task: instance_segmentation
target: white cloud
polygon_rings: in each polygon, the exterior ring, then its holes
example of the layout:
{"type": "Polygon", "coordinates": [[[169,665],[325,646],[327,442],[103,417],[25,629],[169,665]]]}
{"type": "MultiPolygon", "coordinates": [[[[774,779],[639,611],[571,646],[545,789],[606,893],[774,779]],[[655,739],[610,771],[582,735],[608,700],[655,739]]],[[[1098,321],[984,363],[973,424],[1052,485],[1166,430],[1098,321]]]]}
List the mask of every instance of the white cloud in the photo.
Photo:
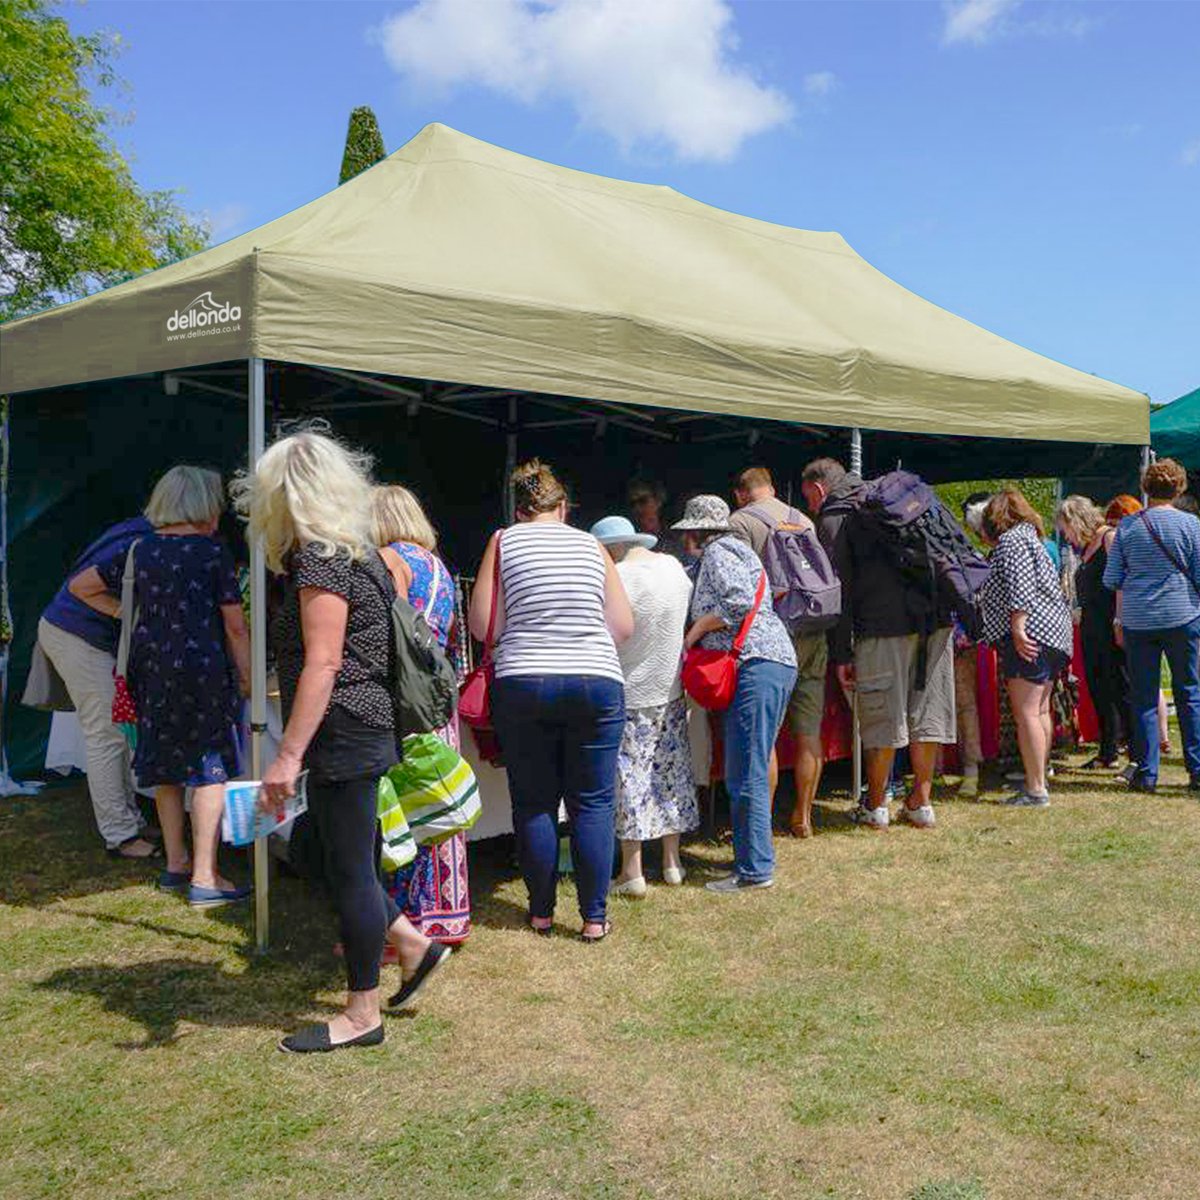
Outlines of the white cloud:
{"type": "Polygon", "coordinates": [[[831,70],[818,71],[805,75],[803,82],[803,88],[806,95],[813,97],[826,97],[838,86],[838,78],[831,70]]]}
{"type": "Polygon", "coordinates": [[[210,227],[211,239],[215,244],[245,231],[247,221],[249,217],[249,209],[247,205],[235,202],[226,204],[205,214],[210,227]]]}
{"type": "Polygon", "coordinates": [[[1200,165],[1200,138],[1193,140],[1184,146],[1180,154],[1180,161],[1183,166],[1191,167],[1200,165]]]}
{"type": "Polygon", "coordinates": [[[1041,6],[1040,10],[1027,17],[1029,9],[1024,0],[944,0],[943,7],[944,20],[941,38],[943,45],[962,44],[982,45],[1001,38],[1021,35],[1048,38],[1081,38],[1099,26],[1102,20],[1093,15],[1069,9],[1065,4],[1057,3],[1041,6]],[[1018,20],[1018,9],[1022,15],[1018,20]]]}
{"type": "Polygon", "coordinates": [[[792,115],[793,105],[782,91],[759,83],[749,68],[738,60],[733,12],[727,0],[421,0],[384,21],[376,32],[389,64],[415,86],[449,91],[459,87],[481,86],[524,104],[566,102],[584,124],[607,133],[626,150],[638,145],[667,145],[680,159],[724,161],[734,157],[746,139],[780,125],[792,115]]]}
{"type": "Polygon", "coordinates": [[[1020,0],[952,0],[944,5],[945,22],[942,33],[942,44],[949,45],[964,42],[981,45],[1006,31],[1008,19],[1019,5],[1020,0]]]}

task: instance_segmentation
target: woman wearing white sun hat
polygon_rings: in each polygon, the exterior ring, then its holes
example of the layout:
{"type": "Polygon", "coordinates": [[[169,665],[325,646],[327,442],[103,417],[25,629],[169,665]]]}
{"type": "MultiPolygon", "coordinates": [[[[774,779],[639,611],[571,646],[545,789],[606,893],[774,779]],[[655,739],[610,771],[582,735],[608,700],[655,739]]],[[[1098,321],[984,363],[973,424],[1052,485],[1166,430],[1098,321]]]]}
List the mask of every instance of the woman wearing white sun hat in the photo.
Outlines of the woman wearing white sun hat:
{"type": "Polygon", "coordinates": [[[615,831],[622,845],[622,869],[611,889],[612,893],[643,897],[647,890],[642,864],[642,842],[662,838],[664,883],[681,885],[684,875],[679,853],[680,835],[698,827],[699,815],[691,759],[686,706],[680,681],[680,662],[692,586],[677,558],[654,551],[656,536],[637,532],[628,519],[610,515],[593,526],[590,532],[609,550],[630,601],[634,619],[634,633],[617,650],[625,680],[626,720],[618,758],[615,831]]]}
{"type": "Polygon", "coordinates": [[[773,885],[775,861],[771,835],[771,798],[768,773],[770,757],[795,683],[797,661],[790,634],[774,611],[770,587],[758,592],[764,569],[755,551],[731,532],[729,507],[719,496],[703,495],[689,500],[682,519],[674,524],[690,554],[701,554],[691,605],[692,624],[685,638],[685,646],[729,652],[739,627],[750,616],[748,633],[740,655],[736,689],[724,719],[725,743],[725,782],[729,793],[733,827],[734,869],[730,876],[707,883],[707,888],[720,894],[773,885]]]}

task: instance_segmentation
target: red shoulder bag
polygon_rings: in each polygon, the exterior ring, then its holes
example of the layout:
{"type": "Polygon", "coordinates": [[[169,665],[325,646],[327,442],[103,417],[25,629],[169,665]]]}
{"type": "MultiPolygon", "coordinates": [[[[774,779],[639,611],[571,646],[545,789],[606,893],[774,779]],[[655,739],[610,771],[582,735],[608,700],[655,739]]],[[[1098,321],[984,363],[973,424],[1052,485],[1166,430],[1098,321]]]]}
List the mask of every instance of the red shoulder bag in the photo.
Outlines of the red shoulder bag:
{"type": "Polygon", "coordinates": [[[729,651],[704,649],[698,646],[691,647],[685,654],[681,675],[683,687],[696,703],[708,710],[718,712],[726,710],[732,702],[736,689],[739,660],[751,627],[764,598],[766,586],[766,573],[764,569],[761,573],[754,604],[745,617],[729,651]]]}
{"type": "Polygon", "coordinates": [[[493,568],[493,588],[488,626],[480,663],[467,677],[461,687],[458,710],[460,719],[474,731],[482,755],[490,760],[489,747],[485,748],[484,742],[494,743],[490,704],[490,688],[494,673],[493,656],[494,638],[500,577],[501,539],[497,535],[493,568]]]}

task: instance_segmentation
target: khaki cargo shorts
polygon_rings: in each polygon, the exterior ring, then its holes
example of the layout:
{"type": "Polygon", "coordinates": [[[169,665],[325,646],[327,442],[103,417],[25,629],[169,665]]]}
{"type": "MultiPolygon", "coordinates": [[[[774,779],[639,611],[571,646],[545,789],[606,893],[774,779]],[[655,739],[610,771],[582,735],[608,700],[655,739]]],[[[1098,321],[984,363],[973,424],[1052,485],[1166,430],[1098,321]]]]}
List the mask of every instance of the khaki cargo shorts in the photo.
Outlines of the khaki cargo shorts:
{"type": "Polygon", "coordinates": [[[790,730],[794,736],[820,737],[824,709],[828,654],[826,633],[798,634],[792,639],[797,661],[797,679],[788,704],[788,720],[790,730]]]}
{"type": "Polygon", "coordinates": [[[957,741],[954,689],[954,659],[951,629],[938,630],[928,638],[926,687],[918,692],[915,687],[919,641],[919,635],[858,639],[855,648],[856,687],[862,743],[866,749],[905,747],[910,741],[951,744],[957,741]]]}

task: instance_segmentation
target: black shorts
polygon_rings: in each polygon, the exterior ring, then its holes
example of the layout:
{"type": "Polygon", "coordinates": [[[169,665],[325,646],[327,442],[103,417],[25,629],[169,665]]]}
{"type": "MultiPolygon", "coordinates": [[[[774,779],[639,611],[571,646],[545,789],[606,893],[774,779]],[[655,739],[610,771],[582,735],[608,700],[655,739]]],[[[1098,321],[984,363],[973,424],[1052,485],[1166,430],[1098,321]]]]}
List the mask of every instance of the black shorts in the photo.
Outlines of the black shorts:
{"type": "Polygon", "coordinates": [[[1027,661],[1017,653],[1013,640],[1009,636],[1000,647],[1001,670],[1006,678],[1019,678],[1035,684],[1045,684],[1051,682],[1069,663],[1069,656],[1056,648],[1040,645],[1037,657],[1032,661],[1027,661]]]}

